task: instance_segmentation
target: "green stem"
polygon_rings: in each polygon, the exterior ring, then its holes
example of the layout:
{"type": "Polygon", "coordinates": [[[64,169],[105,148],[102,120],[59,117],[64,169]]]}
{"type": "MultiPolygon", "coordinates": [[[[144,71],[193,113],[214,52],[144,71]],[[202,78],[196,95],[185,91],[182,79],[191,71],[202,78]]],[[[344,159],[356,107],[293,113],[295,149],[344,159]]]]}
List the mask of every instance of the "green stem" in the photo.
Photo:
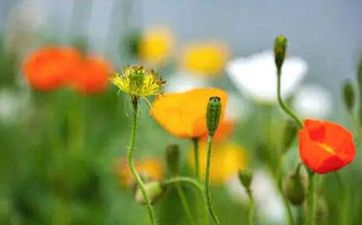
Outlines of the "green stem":
{"type": "Polygon", "coordinates": [[[210,177],[211,159],[212,145],[212,141],[213,137],[209,135],[208,139],[207,154],[206,166],[205,185],[205,189],[206,199],[208,207],[209,212],[214,222],[218,225],[220,225],[220,224],[219,220],[214,211],[212,205],[210,197],[209,182],[210,177]]]}
{"type": "Polygon", "coordinates": [[[132,98],[133,108],[133,113],[132,124],[130,142],[129,150],[128,155],[128,161],[129,167],[132,173],[132,174],[136,180],[145,200],[148,212],[151,225],[155,225],[156,223],[155,214],[149,197],[145,189],[144,183],[143,182],[139,174],[136,169],[136,167],[134,161],[134,149],[136,140],[137,124],[138,103],[138,99],[136,98],[132,98]]]}
{"type": "Polygon", "coordinates": [[[309,179],[307,199],[307,210],[306,225],[315,225],[315,207],[316,209],[315,202],[315,193],[314,176],[314,172],[308,170],[308,175],[309,179]]]}
{"type": "Polygon", "coordinates": [[[181,203],[187,218],[188,222],[192,225],[196,225],[196,223],[193,218],[190,207],[189,206],[187,199],[184,192],[182,188],[179,184],[176,184],[176,188],[179,196],[180,198],[181,203]]]}
{"type": "Polygon", "coordinates": [[[285,105],[282,99],[281,94],[281,68],[277,68],[277,95],[278,103],[285,113],[286,113],[297,123],[300,128],[304,126],[303,125],[300,119],[285,105]]]}
{"type": "Polygon", "coordinates": [[[246,190],[249,199],[249,203],[248,220],[248,225],[253,225],[254,216],[255,204],[253,196],[250,188],[248,188],[247,191],[246,190]]]}
{"type": "Polygon", "coordinates": [[[209,224],[207,220],[207,216],[208,212],[207,204],[204,190],[202,186],[199,181],[193,179],[188,177],[175,177],[163,182],[166,185],[168,185],[180,183],[184,183],[188,184],[192,186],[198,191],[200,198],[204,200],[204,215],[205,219],[204,220],[205,224],[209,224]]]}
{"type": "Polygon", "coordinates": [[[195,171],[195,175],[198,181],[199,179],[200,181],[200,170],[199,153],[199,149],[198,145],[199,143],[199,139],[197,138],[193,138],[192,140],[194,148],[193,147],[194,151],[194,161],[195,171]]]}
{"type": "Polygon", "coordinates": [[[340,205],[340,209],[339,224],[343,225],[347,225],[350,224],[349,218],[349,199],[347,190],[339,173],[337,172],[335,172],[336,178],[339,186],[341,190],[342,196],[342,204],[340,205]]]}

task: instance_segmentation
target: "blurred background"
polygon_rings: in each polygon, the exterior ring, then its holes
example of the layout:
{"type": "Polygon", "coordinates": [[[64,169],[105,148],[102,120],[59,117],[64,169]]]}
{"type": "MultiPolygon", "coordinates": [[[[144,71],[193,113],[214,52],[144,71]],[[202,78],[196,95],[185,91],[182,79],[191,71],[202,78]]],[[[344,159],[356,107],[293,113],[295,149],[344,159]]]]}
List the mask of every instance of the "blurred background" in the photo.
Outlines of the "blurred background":
{"type": "MultiPolygon", "coordinates": [[[[130,112],[128,98],[106,83],[108,75],[130,63],[139,63],[155,68],[167,82],[166,91],[182,91],[197,87],[220,87],[229,92],[228,114],[233,125],[224,136],[224,142],[232,142],[245,156],[238,167],[256,170],[255,190],[260,200],[258,208],[258,224],[283,224],[285,215],[280,195],[273,182],[273,165],[266,163],[265,152],[257,149],[277,147],[286,119],[269,97],[250,92],[249,85],[258,90],[258,83],[264,83],[262,88],[275,90],[273,80],[261,76],[255,81],[239,81],[233,74],[244,73],[270,75],[268,51],[272,49],[273,40],[279,33],[289,37],[288,56],[296,58],[289,74],[296,77],[284,94],[288,101],[302,116],[338,121],[354,131],[356,136],[362,135],[353,115],[344,108],[340,90],[343,83],[349,78],[357,88],[355,76],[362,51],[362,2],[358,0],[287,1],[283,0],[226,1],[104,0],[0,0],[0,225],[25,224],[29,225],[112,224],[146,224],[145,210],[134,202],[130,178],[124,165],[130,126],[128,121],[130,112]],[[37,83],[38,63],[33,64],[32,58],[46,46],[71,47],[77,50],[88,63],[94,59],[101,68],[85,66],[78,70],[99,78],[88,82],[53,88],[37,83]],[[230,68],[235,59],[241,59],[240,72],[230,68]],[[274,129],[276,135],[271,138],[260,137],[274,129]],[[256,130],[250,132],[251,125],[256,130]]],[[[140,166],[151,178],[160,180],[169,175],[164,162],[166,144],[178,143],[182,149],[182,171],[186,174],[193,174],[187,159],[192,141],[178,139],[165,132],[148,114],[149,105],[143,103],[140,116],[141,124],[136,155],[140,166]]],[[[320,212],[322,224],[359,224],[362,218],[362,197],[351,193],[358,193],[362,179],[357,161],[342,172],[349,195],[337,197],[341,190],[331,174],[323,179],[325,189],[321,188],[320,212]]],[[[244,224],[247,210],[247,197],[231,172],[213,186],[216,207],[224,224],[244,224]]],[[[188,224],[182,211],[177,194],[171,189],[155,207],[161,224],[188,224]]],[[[288,153],[284,170],[286,175],[298,160],[296,142],[288,153]]],[[[192,190],[185,189],[189,202],[196,198],[192,190]]],[[[297,217],[304,207],[295,207],[293,211],[297,217]]],[[[299,216],[298,224],[304,220],[299,216]]]]}

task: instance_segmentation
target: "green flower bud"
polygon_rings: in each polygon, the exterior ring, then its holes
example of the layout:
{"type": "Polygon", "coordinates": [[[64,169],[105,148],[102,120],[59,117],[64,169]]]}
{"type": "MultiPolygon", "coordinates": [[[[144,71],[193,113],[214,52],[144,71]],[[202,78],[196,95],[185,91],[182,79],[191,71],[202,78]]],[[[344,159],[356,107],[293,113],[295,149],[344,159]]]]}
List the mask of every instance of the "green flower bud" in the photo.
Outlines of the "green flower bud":
{"type": "Polygon", "coordinates": [[[210,136],[213,136],[218,127],[220,119],[221,113],[221,101],[220,97],[215,96],[210,98],[208,103],[207,110],[207,126],[209,133],[210,136]]]}
{"type": "MultiPolygon", "coordinates": [[[[149,197],[152,204],[156,202],[164,193],[165,192],[165,188],[160,182],[154,181],[145,184],[145,190],[149,197]]],[[[135,194],[135,198],[136,200],[139,204],[144,205],[146,204],[143,194],[140,188],[138,187],[136,190],[135,194]]]]}
{"type": "Polygon", "coordinates": [[[289,149],[293,142],[296,136],[298,129],[298,125],[294,122],[296,121],[288,120],[285,126],[284,131],[284,135],[282,149],[283,153],[287,152],[288,148],[289,149]]]}
{"type": "Polygon", "coordinates": [[[346,109],[351,113],[353,110],[355,102],[355,95],[352,83],[350,81],[346,81],[343,85],[343,98],[346,109]]]}
{"type": "Polygon", "coordinates": [[[242,170],[244,171],[239,171],[239,180],[240,182],[246,190],[250,190],[251,183],[252,181],[253,175],[252,171],[248,170],[242,170]]]}
{"type": "Polygon", "coordinates": [[[275,40],[274,43],[274,51],[275,63],[278,69],[280,70],[285,59],[286,53],[287,43],[287,39],[286,37],[282,35],[278,35],[275,40]]]}
{"type": "Polygon", "coordinates": [[[172,175],[176,175],[179,173],[180,165],[180,153],[179,146],[175,144],[170,144],[172,145],[168,145],[166,151],[166,160],[168,168],[172,175]]]}
{"type": "Polygon", "coordinates": [[[297,170],[291,174],[285,179],[283,189],[283,193],[292,205],[301,205],[304,201],[306,196],[307,190],[307,180],[305,176],[301,173],[300,168],[297,168],[297,170]]]}

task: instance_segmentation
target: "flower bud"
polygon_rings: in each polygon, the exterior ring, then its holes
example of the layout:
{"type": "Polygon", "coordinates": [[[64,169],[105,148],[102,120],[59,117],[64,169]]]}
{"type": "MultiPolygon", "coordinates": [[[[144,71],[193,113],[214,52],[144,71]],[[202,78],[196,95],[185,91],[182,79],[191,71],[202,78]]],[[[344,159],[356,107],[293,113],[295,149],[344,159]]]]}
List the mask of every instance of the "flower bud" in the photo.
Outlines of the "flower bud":
{"type": "MultiPolygon", "coordinates": [[[[156,202],[162,196],[165,191],[165,188],[160,182],[154,181],[145,184],[145,190],[149,197],[152,204],[156,202]]],[[[139,204],[144,205],[146,204],[146,202],[143,195],[142,190],[138,187],[136,190],[135,194],[135,198],[136,200],[139,204]]]]}
{"type": "Polygon", "coordinates": [[[248,170],[242,170],[244,171],[239,171],[239,180],[242,185],[243,185],[246,190],[249,190],[251,185],[253,175],[252,171],[248,170]]]}
{"type": "Polygon", "coordinates": [[[343,98],[346,109],[351,113],[353,110],[355,102],[355,96],[353,86],[351,82],[350,81],[346,81],[343,86],[343,98]]]}
{"type": "Polygon", "coordinates": [[[307,188],[307,180],[305,176],[301,174],[300,169],[301,168],[297,168],[296,171],[289,175],[288,176],[284,182],[283,193],[292,205],[301,205],[304,201],[306,196],[307,188]]]}
{"type": "Polygon", "coordinates": [[[221,113],[221,101],[220,97],[215,96],[210,98],[208,103],[207,110],[207,126],[209,133],[210,136],[213,136],[215,132],[218,127],[220,119],[221,113]]]}
{"type": "Polygon", "coordinates": [[[294,121],[290,120],[288,120],[285,126],[284,131],[284,135],[282,148],[282,152],[285,153],[289,149],[293,142],[296,136],[298,130],[298,126],[297,125],[294,121]]]}
{"type": "Polygon", "coordinates": [[[285,59],[287,44],[287,39],[286,37],[282,35],[278,35],[275,40],[274,43],[274,51],[275,63],[278,69],[280,70],[285,59]]]}
{"type": "Polygon", "coordinates": [[[168,168],[172,175],[176,175],[179,173],[180,163],[180,155],[179,146],[175,144],[170,144],[172,145],[168,145],[166,151],[166,160],[168,168]]]}

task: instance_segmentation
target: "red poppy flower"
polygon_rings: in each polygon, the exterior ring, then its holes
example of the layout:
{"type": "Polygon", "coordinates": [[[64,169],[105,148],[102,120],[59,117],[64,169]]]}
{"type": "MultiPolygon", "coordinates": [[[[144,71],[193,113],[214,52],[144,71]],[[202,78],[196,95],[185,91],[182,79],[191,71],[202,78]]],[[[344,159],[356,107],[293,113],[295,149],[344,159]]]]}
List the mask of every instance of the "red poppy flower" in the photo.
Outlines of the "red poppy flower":
{"type": "Polygon", "coordinates": [[[70,71],[72,71],[74,66],[78,63],[80,58],[80,54],[75,49],[67,47],[53,47],[45,47],[37,50],[31,53],[25,60],[23,66],[23,70],[25,77],[31,86],[35,89],[44,91],[48,91],[56,89],[65,84],[70,71]]]}
{"type": "Polygon", "coordinates": [[[325,121],[321,121],[308,119],[304,121],[304,125],[303,129],[299,131],[299,150],[300,156],[304,163],[313,171],[317,173],[322,174],[335,171],[349,164],[355,158],[355,147],[353,141],[353,137],[351,133],[343,127],[337,124],[325,121]]]}
{"type": "Polygon", "coordinates": [[[74,72],[74,76],[70,77],[70,81],[79,92],[89,94],[93,93],[97,93],[103,91],[107,88],[109,73],[110,75],[111,68],[110,64],[105,60],[97,57],[92,56],[88,56],[82,60],[76,67],[74,72]]]}

